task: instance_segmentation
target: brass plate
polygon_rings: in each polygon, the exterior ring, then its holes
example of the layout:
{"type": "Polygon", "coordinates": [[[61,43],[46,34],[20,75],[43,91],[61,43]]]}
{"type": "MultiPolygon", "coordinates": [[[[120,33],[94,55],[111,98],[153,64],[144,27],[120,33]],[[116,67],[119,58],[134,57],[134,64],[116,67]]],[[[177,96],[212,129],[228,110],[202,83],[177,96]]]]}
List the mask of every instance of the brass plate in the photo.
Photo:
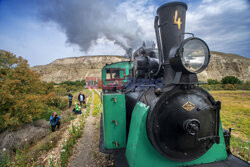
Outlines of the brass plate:
{"type": "Polygon", "coordinates": [[[182,107],[184,109],[188,111],[190,111],[194,109],[195,107],[195,105],[189,101],[185,103],[182,107]]]}

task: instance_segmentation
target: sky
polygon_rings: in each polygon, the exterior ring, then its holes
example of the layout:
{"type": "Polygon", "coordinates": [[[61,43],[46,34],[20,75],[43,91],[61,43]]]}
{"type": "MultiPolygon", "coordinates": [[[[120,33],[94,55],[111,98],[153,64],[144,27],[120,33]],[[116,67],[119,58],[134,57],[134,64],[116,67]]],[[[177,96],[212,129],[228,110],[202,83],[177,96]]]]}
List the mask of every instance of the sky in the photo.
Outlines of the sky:
{"type": "MultiPolygon", "coordinates": [[[[84,56],[85,55],[124,55],[126,49],[131,47],[135,49],[142,45],[142,41],[155,41],[155,35],[153,26],[157,8],[162,5],[172,1],[166,0],[97,0],[21,0],[0,0],[0,50],[6,50],[23,57],[28,60],[31,66],[48,64],[59,58],[84,56]]],[[[242,56],[250,58],[250,0],[186,0],[185,2],[188,6],[186,18],[186,32],[192,32],[195,36],[205,40],[211,51],[217,51],[238,54],[242,56]]]]}

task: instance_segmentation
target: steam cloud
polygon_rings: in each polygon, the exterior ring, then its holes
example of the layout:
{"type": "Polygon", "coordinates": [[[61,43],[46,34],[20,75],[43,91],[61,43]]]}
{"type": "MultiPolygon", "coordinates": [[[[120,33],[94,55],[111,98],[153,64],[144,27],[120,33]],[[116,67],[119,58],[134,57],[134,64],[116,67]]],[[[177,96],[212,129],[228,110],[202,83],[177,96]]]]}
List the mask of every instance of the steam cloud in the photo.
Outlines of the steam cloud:
{"type": "Polygon", "coordinates": [[[127,18],[125,11],[118,11],[116,6],[115,1],[109,0],[49,0],[44,0],[39,4],[40,8],[40,12],[41,16],[44,21],[52,22],[56,22],[59,26],[65,33],[67,37],[67,42],[71,44],[76,44],[80,47],[81,51],[87,52],[91,45],[96,43],[96,40],[102,37],[104,37],[111,41],[120,46],[125,50],[129,48],[136,48],[142,44],[142,30],[136,21],[132,21],[127,18]]]}

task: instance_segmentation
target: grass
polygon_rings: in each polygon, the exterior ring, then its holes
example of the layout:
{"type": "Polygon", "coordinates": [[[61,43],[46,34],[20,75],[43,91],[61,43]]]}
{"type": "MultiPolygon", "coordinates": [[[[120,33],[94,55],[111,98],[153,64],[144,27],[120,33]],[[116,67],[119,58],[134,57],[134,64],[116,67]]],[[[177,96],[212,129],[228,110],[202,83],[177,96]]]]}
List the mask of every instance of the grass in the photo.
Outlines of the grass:
{"type": "Polygon", "coordinates": [[[50,158],[50,162],[49,165],[50,163],[49,167],[56,167],[56,166],[53,161],[53,156],[51,156],[50,158]]]}
{"type": "MultiPolygon", "coordinates": [[[[88,90],[86,90],[88,94],[88,99],[86,107],[86,112],[83,112],[80,118],[80,120],[78,124],[76,125],[72,124],[72,128],[69,131],[70,136],[67,141],[66,139],[65,141],[62,148],[61,153],[60,160],[61,158],[61,167],[66,167],[69,158],[72,154],[73,149],[75,144],[76,144],[77,139],[78,139],[82,136],[82,132],[81,131],[84,127],[85,122],[85,118],[89,115],[90,110],[91,96],[91,92],[88,90]]],[[[50,163],[51,164],[53,163],[53,159],[50,163]]]]}
{"type": "Polygon", "coordinates": [[[67,141],[66,139],[65,141],[62,148],[61,153],[61,165],[62,167],[66,167],[67,165],[68,158],[72,155],[72,151],[75,144],[76,144],[76,140],[81,137],[82,133],[81,130],[83,129],[85,121],[83,120],[77,125],[73,125],[72,123],[72,128],[69,132],[70,136],[67,141]]]}
{"type": "Polygon", "coordinates": [[[3,151],[1,155],[0,167],[10,166],[10,155],[7,151],[3,151]]]}
{"type": "Polygon", "coordinates": [[[97,116],[102,112],[102,105],[100,97],[97,93],[97,92],[94,91],[94,107],[92,115],[96,117],[97,116]]]}
{"type": "Polygon", "coordinates": [[[210,92],[216,100],[218,100],[222,102],[221,114],[221,118],[222,124],[224,129],[235,128],[232,132],[231,145],[231,151],[237,156],[249,162],[250,158],[250,104],[250,91],[212,91],[210,92]]]}
{"type": "Polygon", "coordinates": [[[2,156],[1,158],[2,160],[0,163],[0,167],[10,167],[8,166],[15,167],[34,167],[36,166],[35,162],[38,157],[49,150],[55,146],[55,142],[51,141],[56,139],[52,137],[54,136],[53,135],[49,135],[49,137],[40,141],[33,145],[28,145],[30,144],[26,143],[23,149],[17,149],[15,153],[10,154],[9,152],[5,152],[2,156]]]}

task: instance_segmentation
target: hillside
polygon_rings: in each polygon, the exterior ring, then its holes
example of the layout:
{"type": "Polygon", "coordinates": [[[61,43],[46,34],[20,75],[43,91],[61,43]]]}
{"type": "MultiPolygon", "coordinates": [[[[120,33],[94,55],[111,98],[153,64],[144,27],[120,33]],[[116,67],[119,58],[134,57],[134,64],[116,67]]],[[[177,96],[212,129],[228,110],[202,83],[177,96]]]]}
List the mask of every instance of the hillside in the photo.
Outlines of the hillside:
{"type": "MultiPolygon", "coordinates": [[[[87,77],[100,77],[102,67],[108,63],[111,63],[121,61],[126,59],[120,56],[108,56],[102,55],[104,56],[89,56],[73,57],[61,59],[58,59],[47,65],[39,66],[35,66],[31,68],[40,74],[43,81],[50,82],[52,81],[57,83],[69,80],[81,80],[87,77]]],[[[211,52],[211,58],[210,63],[208,67],[205,71],[198,75],[200,81],[205,81],[208,79],[214,79],[221,80],[223,77],[231,75],[235,76],[242,80],[247,81],[245,80],[250,80],[250,59],[233,54],[229,54],[217,52],[211,52]]]]}

